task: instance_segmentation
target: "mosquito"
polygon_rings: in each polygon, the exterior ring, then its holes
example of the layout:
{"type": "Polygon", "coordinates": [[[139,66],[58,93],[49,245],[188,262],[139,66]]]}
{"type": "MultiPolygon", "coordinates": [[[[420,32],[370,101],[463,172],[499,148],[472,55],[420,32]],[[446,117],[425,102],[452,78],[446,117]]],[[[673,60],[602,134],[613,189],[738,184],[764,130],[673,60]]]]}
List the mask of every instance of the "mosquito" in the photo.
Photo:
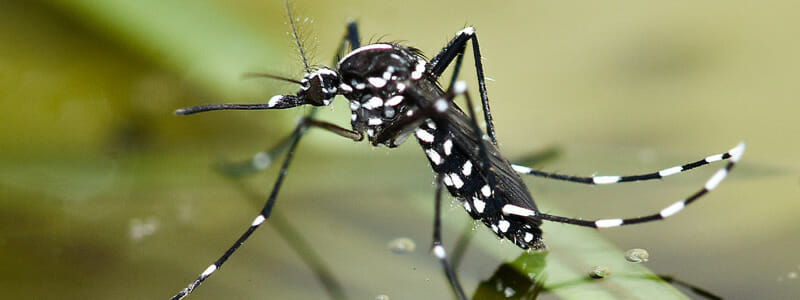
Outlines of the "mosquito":
{"type": "Polygon", "coordinates": [[[305,74],[301,80],[266,74],[249,74],[293,83],[300,86],[295,94],[277,95],[260,104],[214,104],[178,109],[175,114],[186,115],[216,110],[263,110],[295,108],[301,106],[328,106],[338,94],[349,100],[351,130],[314,118],[313,111],[300,119],[292,134],[272,154],[286,151],[278,176],[263,208],[245,231],[228,250],[172,299],[181,299],[188,295],[224,264],[255,230],[269,218],[298,144],[307,129],[317,128],[357,142],[367,139],[372,146],[397,147],[413,135],[422,149],[436,175],[435,186],[432,253],[439,261],[457,299],[467,299],[442,243],[441,226],[441,194],[444,186],[472,218],[483,223],[500,238],[507,239],[523,250],[545,250],[540,226],[544,220],[594,228],[608,228],[660,220],[676,214],[718,186],[742,156],[745,147],[742,142],[728,152],[708,156],[703,159],[645,174],[624,176],[610,175],[582,177],[545,172],[510,163],[499,151],[490,109],[477,35],[473,26],[462,29],[431,59],[427,60],[418,49],[398,43],[384,42],[362,45],[356,22],[349,22],[338,48],[335,62],[332,66],[311,67],[307,61],[287,2],[289,23],[305,68],[305,74]],[[711,176],[701,189],[655,213],[639,217],[587,220],[544,213],[538,209],[520,174],[585,184],[599,185],[659,179],[727,158],[728,163],[711,176]],[[468,43],[471,45],[485,129],[480,128],[466,83],[457,79],[468,43]],[[453,75],[445,90],[438,82],[444,71],[452,65],[453,75]],[[463,97],[467,106],[464,110],[452,101],[457,97],[463,97]]]}

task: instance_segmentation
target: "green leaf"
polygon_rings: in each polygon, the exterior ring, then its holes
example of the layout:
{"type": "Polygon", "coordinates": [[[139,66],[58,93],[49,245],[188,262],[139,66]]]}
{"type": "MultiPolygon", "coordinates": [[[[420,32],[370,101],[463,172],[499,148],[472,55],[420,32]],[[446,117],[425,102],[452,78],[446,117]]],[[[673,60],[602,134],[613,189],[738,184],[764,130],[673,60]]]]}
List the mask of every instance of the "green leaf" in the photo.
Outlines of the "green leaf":
{"type": "MultiPolygon", "coordinates": [[[[542,227],[548,249],[545,253],[523,252],[510,264],[519,272],[532,278],[541,276],[545,278],[544,289],[566,299],[688,299],[685,295],[660,278],[641,264],[628,262],[622,251],[598,234],[596,230],[546,222],[542,227]],[[588,275],[594,266],[605,266],[611,271],[609,276],[601,279],[591,279],[588,275]]],[[[521,251],[510,243],[500,244],[495,236],[489,232],[482,232],[474,237],[472,247],[478,247],[483,252],[500,259],[508,259],[521,251]]],[[[449,232],[458,227],[458,220],[445,220],[444,223],[449,232]]],[[[430,205],[419,205],[420,209],[428,208],[430,205]]],[[[562,214],[554,210],[549,210],[554,214],[562,214]]],[[[487,231],[481,225],[479,231],[487,231]]]]}

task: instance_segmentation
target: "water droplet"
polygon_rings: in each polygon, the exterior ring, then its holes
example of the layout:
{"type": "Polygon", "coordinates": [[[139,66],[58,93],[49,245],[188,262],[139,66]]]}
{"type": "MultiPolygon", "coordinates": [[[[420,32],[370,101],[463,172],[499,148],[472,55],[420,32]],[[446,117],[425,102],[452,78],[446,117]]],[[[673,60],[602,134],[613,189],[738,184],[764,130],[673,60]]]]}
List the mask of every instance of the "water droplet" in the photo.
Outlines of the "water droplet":
{"type": "Polygon", "coordinates": [[[450,208],[453,208],[458,206],[462,206],[461,201],[458,199],[454,197],[450,199],[450,208]]]}
{"type": "Polygon", "coordinates": [[[253,167],[257,169],[257,170],[261,170],[265,169],[271,165],[272,159],[268,153],[264,152],[260,152],[256,154],[255,154],[252,160],[253,167]]]}
{"type": "Polygon", "coordinates": [[[412,239],[404,237],[400,237],[392,240],[388,242],[387,247],[391,251],[396,254],[404,254],[409,253],[414,251],[416,247],[415,243],[412,239]]]}
{"type": "Polygon", "coordinates": [[[377,296],[376,296],[375,300],[390,300],[390,297],[388,295],[382,294],[377,296]]]}
{"type": "Polygon", "coordinates": [[[594,266],[590,272],[589,271],[589,276],[596,279],[603,278],[611,274],[611,272],[609,268],[605,266],[594,266]]]}
{"type": "Polygon", "coordinates": [[[646,249],[635,248],[627,251],[626,250],[625,257],[627,261],[636,263],[647,262],[649,258],[649,254],[646,249]]]}
{"type": "Polygon", "coordinates": [[[155,233],[159,226],[159,221],[153,217],[149,217],[143,220],[135,218],[130,221],[129,228],[129,235],[131,240],[135,242],[139,242],[146,237],[151,235],[155,233]]]}
{"type": "Polygon", "coordinates": [[[472,229],[473,231],[478,230],[481,226],[483,224],[477,221],[473,221],[473,225],[472,229]]]}

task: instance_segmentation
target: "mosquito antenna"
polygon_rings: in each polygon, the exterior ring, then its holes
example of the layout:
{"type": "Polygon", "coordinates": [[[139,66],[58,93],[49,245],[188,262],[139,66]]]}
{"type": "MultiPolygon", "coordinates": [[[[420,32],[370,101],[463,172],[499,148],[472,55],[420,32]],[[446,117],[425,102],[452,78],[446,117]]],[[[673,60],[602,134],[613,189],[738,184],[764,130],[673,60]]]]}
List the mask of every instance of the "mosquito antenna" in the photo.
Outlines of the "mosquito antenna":
{"type": "Polygon", "coordinates": [[[243,79],[244,78],[267,78],[279,80],[297,84],[302,85],[300,81],[293,79],[275,75],[265,73],[261,73],[250,72],[242,74],[243,79]]]}
{"type": "Polygon", "coordinates": [[[287,13],[289,20],[289,22],[292,32],[294,38],[304,65],[306,72],[309,73],[311,72],[303,47],[302,47],[300,39],[298,35],[288,0],[286,0],[285,3],[287,13]]]}
{"type": "MultiPolygon", "coordinates": [[[[213,104],[177,109],[174,114],[181,115],[186,115],[209,111],[222,110],[260,110],[274,108],[275,103],[267,103],[265,104],[213,104]]],[[[301,56],[306,72],[310,73],[311,71],[307,61],[305,53],[298,35],[288,0],[285,3],[287,13],[293,36],[301,56]]],[[[302,85],[300,81],[276,75],[264,73],[244,73],[241,77],[248,78],[260,77],[263,78],[269,78],[302,85]]]]}

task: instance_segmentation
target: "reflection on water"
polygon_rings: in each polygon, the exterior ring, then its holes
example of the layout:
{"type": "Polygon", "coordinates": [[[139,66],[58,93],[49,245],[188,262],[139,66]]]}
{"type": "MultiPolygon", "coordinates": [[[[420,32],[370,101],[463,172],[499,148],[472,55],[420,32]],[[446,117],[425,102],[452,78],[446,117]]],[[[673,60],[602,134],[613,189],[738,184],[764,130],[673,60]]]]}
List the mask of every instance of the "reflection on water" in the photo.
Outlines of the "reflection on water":
{"type": "Polygon", "coordinates": [[[474,294],[472,299],[535,299],[541,294],[555,292],[559,289],[577,285],[589,285],[608,276],[622,277],[626,280],[662,280],[676,286],[687,290],[699,298],[712,300],[723,299],[715,294],[701,287],[668,275],[640,275],[612,274],[608,267],[598,266],[590,271],[585,277],[565,282],[547,282],[547,274],[545,270],[547,251],[539,252],[522,253],[514,262],[503,263],[497,268],[490,278],[481,281],[474,294]]]}
{"type": "Polygon", "coordinates": [[[639,263],[643,262],[647,262],[649,259],[649,254],[646,249],[635,248],[633,249],[629,249],[629,250],[625,252],[625,258],[630,262],[639,263]]]}
{"type": "Polygon", "coordinates": [[[599,279],[604,278],[610,275],[611,274],[611,270],[607,267],[605,266],[599,265],[591,268],[591,269],[588,273],[589,277],[596,279],[599,279]]]}
{"type": "MultiPolygon", "coordinates": [[[[278,232],[280,236],[289,246],[296,255],[298,255],[305,265],[311,269],[316,278],[323,286],[328,296],[332,299],[348,299],[341,284],[330,268],[319,254],[318,250],[326,250],[313,247],[313,243],[307,239],[303,233],[290,223],[288,219],[279,211],[273,211],[266,223],[278,232]]],[[[229,177],[243,196],[247,198],[249,202],[258,205],[264,200],[264,197],[253,190],[245,184],[237,180],[232,176],[217,169],[223,175],[229,177]]]]}
{"type": "Polygon", "coordinates": [[[543,271],[545,266],[547,253],[546,251],[524,253],[511,263],[504,263],[499,266],[489,279],[481,281],[471,299],[536,299],[541,292],[544,291],[544,283],[546,279],[546,275],[543,271]]]}

